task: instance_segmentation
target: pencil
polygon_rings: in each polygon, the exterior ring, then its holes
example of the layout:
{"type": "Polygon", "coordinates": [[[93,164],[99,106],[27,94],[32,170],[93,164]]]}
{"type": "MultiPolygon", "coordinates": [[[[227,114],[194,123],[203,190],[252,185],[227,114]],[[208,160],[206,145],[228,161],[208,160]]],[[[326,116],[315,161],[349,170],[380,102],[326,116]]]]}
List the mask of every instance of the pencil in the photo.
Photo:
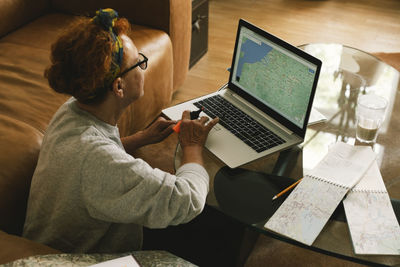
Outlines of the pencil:
{"type": "Polygon", "coordinates": [[[300,179],[285,189],[273,197],[272,200],[275,200],[276,199],[287,192],[288,191],[297,185],[303,178],[300,179]]]}

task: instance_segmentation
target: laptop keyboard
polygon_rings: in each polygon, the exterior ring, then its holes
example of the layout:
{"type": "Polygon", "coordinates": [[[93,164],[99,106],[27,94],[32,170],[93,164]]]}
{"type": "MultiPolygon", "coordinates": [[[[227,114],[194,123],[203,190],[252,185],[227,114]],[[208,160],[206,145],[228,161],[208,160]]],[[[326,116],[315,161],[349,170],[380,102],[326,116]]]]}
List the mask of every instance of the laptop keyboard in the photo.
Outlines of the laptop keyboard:
{"type": "Polygon", "coordinates": [[[201,108],[202,106],[205,108],[204,112],[211,118],[219,117],[219,123],[225,128],[248,145],[258,153],[262,152],[268,149],[284,143],[285,141],[236,107],[219,95],[216,95],[193,103],[196,107],[201,108]]]}

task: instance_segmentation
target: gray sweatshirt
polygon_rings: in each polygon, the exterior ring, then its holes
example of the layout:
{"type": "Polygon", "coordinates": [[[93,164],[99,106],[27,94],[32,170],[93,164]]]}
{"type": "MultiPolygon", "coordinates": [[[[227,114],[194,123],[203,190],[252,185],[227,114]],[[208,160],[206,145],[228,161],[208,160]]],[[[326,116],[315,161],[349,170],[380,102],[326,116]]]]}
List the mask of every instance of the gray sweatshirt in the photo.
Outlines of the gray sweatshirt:
{"type": "Polygon", "coordinates": [[[181,166],[174,175],[153,168],[141,159],[135,158],[126,153],[120,140],[118,128],[101,121],[78,107],[75,99],[71,98],[55,114],[46,132],[32,181],[28,203],[27,215],[24,227],[23,236],[65,252],[106,252],[110,253],[131,251],[140,249],[142,242],[142,226],[157,228],[188,222],[201,212],[204,206],[209,184],[209,178],[205,169],[200,165],[192,163],[181,166]]]}

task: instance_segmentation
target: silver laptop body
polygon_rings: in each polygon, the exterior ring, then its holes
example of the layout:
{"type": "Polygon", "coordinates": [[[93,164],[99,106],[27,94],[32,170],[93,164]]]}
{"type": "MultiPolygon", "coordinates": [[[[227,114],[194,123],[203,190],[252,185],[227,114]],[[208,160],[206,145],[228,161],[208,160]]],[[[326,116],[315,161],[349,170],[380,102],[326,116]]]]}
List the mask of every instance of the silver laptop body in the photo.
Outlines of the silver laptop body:
{"type": "MultiPolygon", "coordinates": [[[[205,147],[228,166],[234,168],[279,151],[286,149],[303,142],[321,67],[321,61],[259,28],[241,19],[239,23],[230,73],[229,82],[218,91],[177,105],[163,110],[162,113],[167,117],[174,120],[180,120],[184,110],[198,110],[194,103],[214,96],[219,95],[263,126],[267,128],[285,142],[259,152],[248,145],[220,124],[216,125],[211,131],[207,139],[205,147]]],[[[207,116],[207,109],[199,116],[207,116]]]]}

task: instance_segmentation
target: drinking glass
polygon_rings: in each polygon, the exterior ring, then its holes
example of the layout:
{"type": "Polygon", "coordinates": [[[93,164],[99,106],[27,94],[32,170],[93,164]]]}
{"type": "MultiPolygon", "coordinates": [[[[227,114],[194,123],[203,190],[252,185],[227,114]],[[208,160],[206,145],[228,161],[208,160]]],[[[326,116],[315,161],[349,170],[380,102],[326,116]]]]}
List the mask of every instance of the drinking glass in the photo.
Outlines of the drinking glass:
{"type": "Polygon", "coordinates": [[[384,120],[387,103],[386,99],[380,96],[373,94],[367,95],[361,95],[358,99],[356,111],[357,121],[356,138],[361,142],[368,143],[372,143],[376,141],[378,130],[384,120]]]}

